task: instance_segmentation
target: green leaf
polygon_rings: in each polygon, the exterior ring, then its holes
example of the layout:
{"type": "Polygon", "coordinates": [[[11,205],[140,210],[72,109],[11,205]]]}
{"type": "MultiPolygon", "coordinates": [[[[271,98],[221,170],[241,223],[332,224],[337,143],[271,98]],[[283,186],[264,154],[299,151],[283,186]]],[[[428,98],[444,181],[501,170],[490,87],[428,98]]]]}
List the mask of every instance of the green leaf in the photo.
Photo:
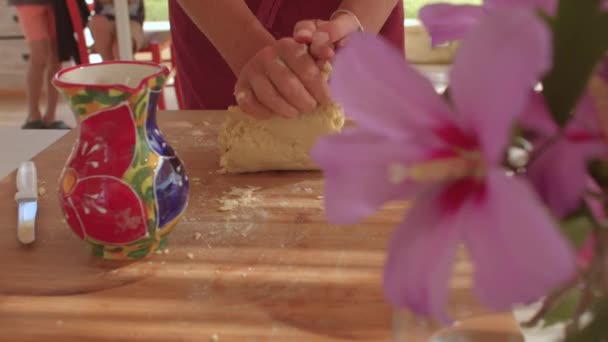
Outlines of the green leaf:
{"type": "Polygon", "coordinates": [[[591,175],[594,179],[600,186],[603,190],[604,189],[608,188],[608,163],[604,160],[592,160],[588,165],[588,170],[591,175]]]}
{"type": "Polygon", "coordinates": [[[567,337],[566,342],[593,342],[608,341],[608,329],[606,326],[606,322],[608,322],[608,297],[604,297],[595,307],[592,322],[582,329],[580,332],[567,337]]]}
{"type": "Polygon", "coordinates": [[[78,94],[71,97],[71,102],[73,106],[81,105],[90,103],[93,99],[92,95],[91,97],[88,93],[84,95],[78,94]]]}
{"type": "Polygon", "coordinates": [[[544,327],[547,327],[570,320],[574,315],[576,311],[577,307],[582,295],[581,288],[575,287],[563,295],[557,303],[547,312],[543,318],[544,320],[544,327]]]}
{"type": "Polygon", "coordinates": [[[93,255],[100,257],[103,257],[104,255],[104,246],[102,245],[94,244],[92,248],[93,255]]]}
{"type": "Polygon", "coordinates": [[[143,198],[145,194],[146,193],[142,193],[142,184],[147,178],[152,176],[153,172],[153,170],[152,169],[148,167],[144,167],[136,172],[131,183],[133,188],[134,188],[139,195],[143,198]]]}
{"type": "Polygon", "coordinates": [[[150,235],[151,236],[155,236],[155,232],[157,227],[156,226],[156,220],[154,219],[149,219],[148,222],[148,231],[150,235]]]}
{"type": "Polygon", "coordinates": [[[142,101],[144,102],[141,102],[135,106],[135,115],[138,119],[139,118],[142,116],[146,109],[147,103],[147,101],[142,101]]]}
{"type": "Polygon", "coordinates": [[[158,247],[157,250],[164,250],[168,243],[168,239],[166,238],[167,237],[163,238],[160,242],[158,247]]]}
{"type": "Polygon", "coordinates": [[[589,235],[592,231],[594,222],[587,215],[583,214],[576,213],[566,218],[560,222],[560,229],[562,233],[572,244],[576,249],[580,248],[587,239],[589,235]]]}
{"type": "Polygon", "coordinates": [[[557,14],[554,19],[547,19],[553,30],[553,67],[543,81],[544,95],[548,106],[555,120],[563,127],[568,121],[571,113],[585,89],[587,83],[595,68],[608,49],[608,35],[600,33],[608,32],[608,14],[599,11],[600,0],[560,0],[557,14]]]}
{"type": "Polygon", "coordinates": [[[153,202],[154,200],[154,188],[152,187],[148,187],[150,188],[146,189],[144,196],[144,200],[146,203],[153,202]]]}
{"type": "Polygon", "coordinates": [[[149,254],[149,247],[144,248],[140,249],[131,252],[127,254],[128,257],[134,259],[138,259],[144,257],[149,254]]]}

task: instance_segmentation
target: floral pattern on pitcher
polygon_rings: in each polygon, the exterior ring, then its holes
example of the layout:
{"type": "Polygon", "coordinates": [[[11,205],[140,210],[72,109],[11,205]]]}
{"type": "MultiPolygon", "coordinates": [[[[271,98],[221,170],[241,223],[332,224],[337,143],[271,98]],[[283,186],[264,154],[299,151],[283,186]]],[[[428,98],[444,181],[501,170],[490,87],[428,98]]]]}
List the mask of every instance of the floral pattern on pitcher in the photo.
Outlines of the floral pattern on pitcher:
{"type": "Polygon", "coordinates": [[[166,142],[156,123],[156,106],[165,75],[148,78],[138,89],[126,89],[109,86],[79,86],[59,87],[67,97],[74,111],[81,121],[79,136],[62,176],[60,186],[61,202],[67,222],[77,236],[92,244],[95,254],[108,259],[131,259],[143,257],[165,246],[167,236],[179,220],[187,205],[189,185],[184,166],[174,151],[166,142]]]}

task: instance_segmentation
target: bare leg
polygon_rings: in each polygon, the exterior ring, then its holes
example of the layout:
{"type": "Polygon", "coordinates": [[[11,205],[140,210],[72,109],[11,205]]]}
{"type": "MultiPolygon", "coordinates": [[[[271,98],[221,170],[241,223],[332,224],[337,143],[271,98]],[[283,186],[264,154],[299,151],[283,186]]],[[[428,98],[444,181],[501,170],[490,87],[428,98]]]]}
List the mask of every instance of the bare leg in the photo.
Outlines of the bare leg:
{"type": "MultiPolygon", "coordinates": [[[[130,23],[130,27],[132,39],[132,52],[136,54],[143,44],[143,30],[142,25],[135,21],[131,20],[130,23]],[[140,41],[138,44],[138,39],[140,41]]],[[[114,59],[120,59],[117,39],[114,34],[114,40],[112,48],[114,59]]],[[[116,24],[113,21],[112,24],[116,24]]]]}
{"type": "Polygon", "coordinates": [[[41,120],[41,115],[39,105],[40,98],[43,84],[44,84],[44,73],[46,68],[49,50],[48,40],[41,40],[29,42],[30,53],[30,57],[27,75],[27,96],[29,109],[28,114],[28,121],[34,121],[41,120]]]}
{"type": "MultiPolygon", "coordinates": [[[[112,51],[113,55],[116,60],[120,59],[118,45],[117,40],[115,40],[112,47],[112,51]]],[[[133,53],[136,53],[137,51],[136,43],[134,39],[132,42],[132,45],[133,53]]]]}
{"type": "Polygon", "coordinates": [[[45,124],[49,124],[55,121],[56,112],[58,100],[58,92],[56,88],[52,85],[52,80],[54,76],[60,69],[61,65],[58,59],[57,47],[57,43],[54,41],[49,41],[49,49],[47,71],[46,77],[47,95],[47,103],[46,112],[44,116],[45,124]]]}
{"type": "Polygon", "coordinates": [[[109,20],[104,16],[100,15],[97,15],[92,17],[89,23],[89,27],[93,36],[95,42],[94,47],[96,52],[99,53],[104,61],[114,59],[113,53],[114,35],[114,26],[113,22],[109,20]]]}

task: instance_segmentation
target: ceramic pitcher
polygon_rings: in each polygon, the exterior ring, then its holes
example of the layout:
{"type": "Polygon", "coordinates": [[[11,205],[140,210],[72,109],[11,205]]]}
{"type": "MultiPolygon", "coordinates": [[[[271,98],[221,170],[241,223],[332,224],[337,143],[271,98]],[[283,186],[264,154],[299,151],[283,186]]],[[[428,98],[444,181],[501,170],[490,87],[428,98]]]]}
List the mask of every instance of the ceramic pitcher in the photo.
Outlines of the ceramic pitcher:
{"type": "Polygon", "coordinates": [[[120,61],[77,66],[60,71],[54,78],[53,83],[67,99],[79,122],[78,137],[61,176],[59,190],[61,206],[67,223],[76,235],[91,244],[95,255],[108,259],[138,259],[165,246],[168,236],[187,207],[189,183],[183,163],[165,140],[156,123],[156,108],[160,92],[169,73],[167,68],[161,65],[150,63],[120,61]]]}

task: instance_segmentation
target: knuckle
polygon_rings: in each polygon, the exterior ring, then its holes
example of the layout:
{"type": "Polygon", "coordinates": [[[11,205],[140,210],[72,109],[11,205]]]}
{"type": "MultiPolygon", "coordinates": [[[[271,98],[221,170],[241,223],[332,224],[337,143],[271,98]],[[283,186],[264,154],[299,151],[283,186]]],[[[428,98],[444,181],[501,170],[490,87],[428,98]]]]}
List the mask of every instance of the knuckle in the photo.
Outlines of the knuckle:
{"type": "Polygon", "coordinates": [[[256,54],[255,58],[259,61],[267,61],[272,59],[276,54],[273,47],[271,46],[267,46],[262,49],[256,54]]]}
{"type": "Polygon", "coordinates": [[[281,38],[277,43],[277,47],[280,54],[284,55],[288,53],[294,49],[294,45],[295,46],[299,44],[292,38],[281,38]]]}
{"type": "Polygon", "coordinates": [[[279,39],[277,43],[280,46],[291,46],[293,42],[293,39],[288,37],[284,37],[284,38],[279,39]]]}
{"type": "Polygon", "coordinates": [[[321,73],[318,67],[314,65],[304,68],[301,75],[302,79],[309,83],[315,83],[320,81],[321,77],[321,73]]]}
{"type": "Polygon", "coordinates": [[[301,88],[299,80],[294,76],[290,76],[288,77],[287,77],[281,82],[280,87],[285,96],[291,98],[297,97],[299,95],[301,88]]]}

